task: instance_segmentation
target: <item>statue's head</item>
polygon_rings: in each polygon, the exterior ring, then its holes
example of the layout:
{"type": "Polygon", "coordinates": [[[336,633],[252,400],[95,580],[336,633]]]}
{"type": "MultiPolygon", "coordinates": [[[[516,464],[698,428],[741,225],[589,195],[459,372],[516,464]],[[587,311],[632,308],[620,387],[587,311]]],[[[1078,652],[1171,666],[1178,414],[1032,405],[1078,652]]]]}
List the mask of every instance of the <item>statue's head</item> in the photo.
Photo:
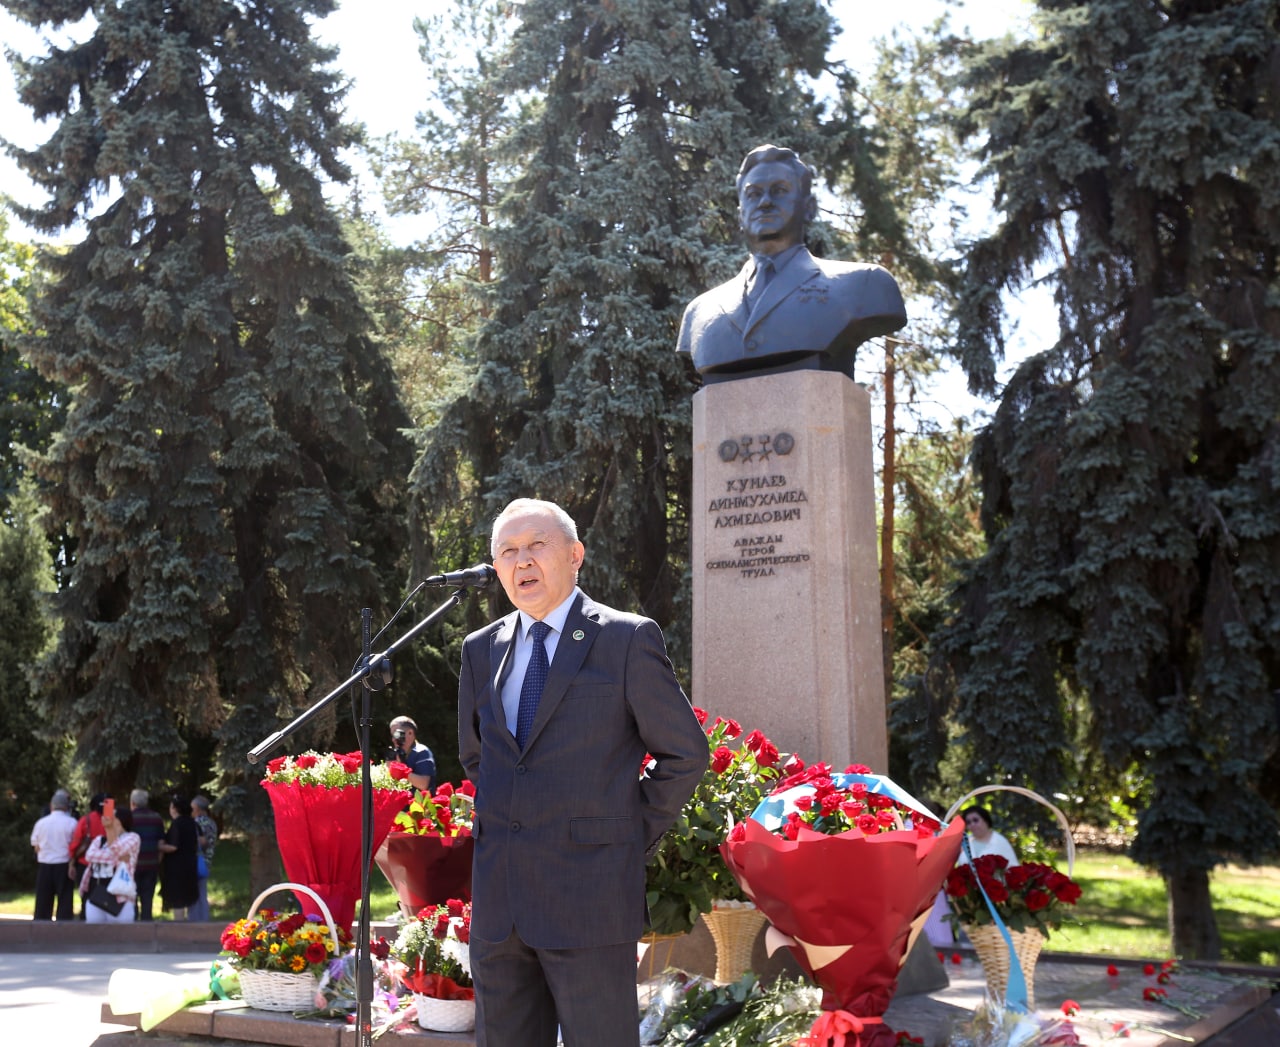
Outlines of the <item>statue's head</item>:
{"type": "Polygon", "coordinates": [[[740,225],[751,251],[774,254],[803,242],[806,225],[816,217],[817,205],[811,191],[815,170],[802,162],[795,150],[771,145],[761,145],[751,150],[743,160],[737,178],[740,225]]]}

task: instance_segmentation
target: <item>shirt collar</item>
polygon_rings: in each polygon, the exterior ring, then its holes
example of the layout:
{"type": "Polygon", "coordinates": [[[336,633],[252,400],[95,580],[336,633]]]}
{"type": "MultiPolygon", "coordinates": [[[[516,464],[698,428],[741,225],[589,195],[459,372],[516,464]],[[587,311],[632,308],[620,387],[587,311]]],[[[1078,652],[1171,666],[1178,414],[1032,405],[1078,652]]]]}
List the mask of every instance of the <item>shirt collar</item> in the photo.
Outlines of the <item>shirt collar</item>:
{"type": "Polygon", "coordinates": [[[804,245],[796,244],[775,255],[759,254],[753,254],[757,272],[766,261],[772,261],[775,273],[780,273],[804,245]]]}
{"type": "MultiPolygon", "coordinates": [[[[563,632],[564,625],[571,607],[580,590],[576,587],[567,598],[541,620],[558,634],[563,632]]],[[[519,610],[519,615],[521,626],[521,637],[527,636],[535,619],[523,610],[519,610]]]]}

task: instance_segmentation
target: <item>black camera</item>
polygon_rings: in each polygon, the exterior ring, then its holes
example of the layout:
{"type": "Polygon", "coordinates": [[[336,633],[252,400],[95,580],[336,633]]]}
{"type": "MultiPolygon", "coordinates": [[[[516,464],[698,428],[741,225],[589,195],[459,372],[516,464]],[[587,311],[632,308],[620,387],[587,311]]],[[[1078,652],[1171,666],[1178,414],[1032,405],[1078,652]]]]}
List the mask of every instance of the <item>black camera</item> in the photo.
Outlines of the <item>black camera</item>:
{"type": "Polygon", "coordinates": [[[405,730],[401,729],[393,732],[393,739],[397,748],[403,748],[407,737],[405,730]]]}

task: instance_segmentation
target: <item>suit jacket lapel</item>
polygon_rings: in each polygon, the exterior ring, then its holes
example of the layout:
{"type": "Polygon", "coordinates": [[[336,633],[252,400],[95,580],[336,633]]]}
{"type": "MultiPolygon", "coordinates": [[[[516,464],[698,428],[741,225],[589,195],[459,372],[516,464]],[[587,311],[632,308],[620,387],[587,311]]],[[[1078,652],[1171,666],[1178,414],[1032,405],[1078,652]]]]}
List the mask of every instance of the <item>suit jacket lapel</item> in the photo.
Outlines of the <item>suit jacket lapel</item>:
{"type": "Polygon", "coordinates": [[[578,673],[600,629],[593,603],[581,593],[572,606],[565,621],[563,632],[558,641],[554,657],[549,667],[548,676],[526,746],[531,746],[562,700],[569,686],[578,673]]]}
{"type": "Polygon", "coordinates": [[[505,734],[512,749],[516,749],[514,737],[505,728],[506,720],[502,702],[502,680],[510,655],[519,619],[518,612],[513,612],[505,618],[492,636],[490,658],[490,698],[496,723],[505,726],[500,733],[505,734]]]}
{"type": "Polygon", "coordinates": [[[741,332],[745,331],[748,323],[749,313],[746,302],[746,292],[749,278],[753,268],[753,261],[749,256],[747,261],[734,279],[725,283],[722,287],[718,296],[718,304],[724,314],[737,331],[741,332]]]}
{"type": "Polygon", "coordinates": [[[818,265],[806,248],[800,248],[781,272],[777,274],[765,290],[750,315],[746,328],[748,332],[756,326],[780,303],[819,272],[818,265]]]}

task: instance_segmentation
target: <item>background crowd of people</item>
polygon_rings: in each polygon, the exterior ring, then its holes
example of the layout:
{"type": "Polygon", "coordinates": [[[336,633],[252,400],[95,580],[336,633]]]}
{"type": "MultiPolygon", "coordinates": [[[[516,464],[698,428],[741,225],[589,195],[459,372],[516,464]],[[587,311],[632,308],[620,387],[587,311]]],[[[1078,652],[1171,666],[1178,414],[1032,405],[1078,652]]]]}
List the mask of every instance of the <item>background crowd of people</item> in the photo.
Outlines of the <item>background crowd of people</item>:
{"type": "Polygon", "coordinates": [[[35,920],[70,920],[76,918],[75,897],[79,894],[79,917],[91,923],[112,923],[154,920],[155,895],[158,886],[163,909],[175,920],[207,921],[210,917],[207,886],[218,837],[218,827],[209,812],[210,802],[204,795],[192,799],[176,794],[170,797],[167,821],[150,807],[150,797],[145,789],[133,789],[126,808],[117,809],[115,799],[99,792],[91,798],[88,811],[76,819],[69,793],[61,788],[51,796],[48,813],[35,822],[30,839],[37,861],[35,920]]]}

